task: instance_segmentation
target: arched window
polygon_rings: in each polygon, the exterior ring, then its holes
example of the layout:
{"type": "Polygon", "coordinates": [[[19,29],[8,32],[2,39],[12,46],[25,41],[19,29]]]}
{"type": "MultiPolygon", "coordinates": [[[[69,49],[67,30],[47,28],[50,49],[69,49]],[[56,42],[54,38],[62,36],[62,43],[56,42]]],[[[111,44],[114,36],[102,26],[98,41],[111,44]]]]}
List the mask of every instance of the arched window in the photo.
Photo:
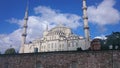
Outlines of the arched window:
{"type": "Polygon", "coordinates": [[[36,68],[43,68],[42,64],[40,63],[42,62],[37,62],[36,64],[36,68]]]}
{"type": "Polygon", "coordinates": [[[38,47],[34,48],[34,53],[37,53],[38,52],[38,48],[36,48],[38,47]]]}
{"type": "Polygon", "coordinates": [[[70,68],[78,68],[77,62],[74,61],[70,64],[70,68]]]}
{"type": "Polygon", "coordinates": [[[76,41],[76,47],[78,47],[78,43],[76,41]]]}
{"type": "Polygon", "coordinates": [[[73,45],[72,41],[70,44],[70,47],[74,46],[73,45]]]}
{"type": "Polygon", "coordinates": [[[51,47],[53,48],[53,43],[51,43],[51,47]]]}

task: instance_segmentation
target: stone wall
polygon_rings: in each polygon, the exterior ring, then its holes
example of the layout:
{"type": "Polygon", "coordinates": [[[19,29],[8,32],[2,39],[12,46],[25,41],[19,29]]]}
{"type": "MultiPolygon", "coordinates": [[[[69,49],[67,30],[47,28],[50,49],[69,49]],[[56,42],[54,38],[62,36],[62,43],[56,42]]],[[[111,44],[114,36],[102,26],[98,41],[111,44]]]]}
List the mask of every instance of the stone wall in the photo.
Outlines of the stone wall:
{"type": "Polygon", "coordinates": [[[61,52],[53,52],[39,53],[35,53],[23,54],[7,55],[0,55],[0,68],[120,68],[120,51],[118,50],[110,50],[108,51],[77,51],[61,52]]]}

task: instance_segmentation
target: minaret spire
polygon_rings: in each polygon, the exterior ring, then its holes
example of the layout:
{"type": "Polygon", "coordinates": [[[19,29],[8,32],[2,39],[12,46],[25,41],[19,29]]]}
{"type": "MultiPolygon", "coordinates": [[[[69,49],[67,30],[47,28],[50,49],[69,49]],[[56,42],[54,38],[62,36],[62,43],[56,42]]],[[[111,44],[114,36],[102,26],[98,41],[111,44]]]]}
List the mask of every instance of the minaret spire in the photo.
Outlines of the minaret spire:
{"type": "Polygon", "coordinates": [[[23,30],[21,43],[20,53],[24,53],[24,44],[26,44],[26,40],[27,32],[27,27],[28,15],[28,1],[27,4],[25,14],[24,19],[23,30]]]}
{"type": "Polygon", "coordinates": [[[28,5],[26,8],[24,20],[23,31],[22,38],[23,36],[23,43],[21,44],[25,44],[26,42],[27,31],[27,27],[28,15],[28,5]]]}
{"type": "Polygon", "coordinates": [[[88,20],[87,11],[86,0],[83,0],[83,9],[82,7],[83,11],[83,15],[84,27],[85,39],[85,45],[86,47],[85,46],[86,49],[89,48],[90,44],[90,36],[89,31],[88,20]]]}

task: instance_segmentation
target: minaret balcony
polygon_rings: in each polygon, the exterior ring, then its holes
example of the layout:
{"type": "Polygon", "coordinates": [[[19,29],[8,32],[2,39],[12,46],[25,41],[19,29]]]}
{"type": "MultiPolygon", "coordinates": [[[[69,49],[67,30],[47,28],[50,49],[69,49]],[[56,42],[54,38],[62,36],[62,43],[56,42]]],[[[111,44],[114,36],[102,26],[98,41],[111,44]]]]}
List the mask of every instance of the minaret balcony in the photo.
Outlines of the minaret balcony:
{"type": "Polygon", "coordinates": [[[21,35],[24,36],[26,37],[28,35],[25,33],[21,35]]]}
{"type": "Polygon", "coordinates": [[[83,16],[83,19],[88,19],[88,17],[87,16],[83,16]]]}
{"type": "Polygon", "coordinates": [[[89,27],[84,27],[84,29],[89,29],[89,27]]]}
{"type": "Polygon", "coordinates": [[[29,26],[25,25],[22,27],[26,28],[29,26]]]}
{"type": "Polygon", "coordinates": [[[83,10],[87,10],[87,7],[83,6],[85,7],[82,7],[83,10]]]}
{"type": "Polygon", "coordinates": [[[25,17],[24,20],[28,20],[28,17],[25,17]]]}

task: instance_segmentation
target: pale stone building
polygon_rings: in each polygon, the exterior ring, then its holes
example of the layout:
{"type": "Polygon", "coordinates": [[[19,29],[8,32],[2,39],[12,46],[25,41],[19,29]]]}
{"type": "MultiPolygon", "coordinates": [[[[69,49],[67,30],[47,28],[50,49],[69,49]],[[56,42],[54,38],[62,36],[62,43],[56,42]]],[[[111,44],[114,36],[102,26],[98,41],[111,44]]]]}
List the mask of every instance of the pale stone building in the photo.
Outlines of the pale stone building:
{"type": "Polygon", "coordinates": [[[24,53],[40,52],[44,52],[55,51],[66,51],[77,50],[77,48],[81,48],[81,49],[85,50],[85,41],[83,37],[82,36],[78,36],[72,33],[71,29],[67,27],[63,26],[59,26],[59,25],[55,27],[48,31],[47,29],[43,34],[43,37],[41,39],[37,39],[35,40],[30,43],[24,45],[24,53]]]}
{"type": "Polygon", "coordinates": [[[88,20],[87,11],[86,0],[83,0],[83,8],[82,6],[83,11],[83,15],[84,29],[85,36],[84,38],[80,36],[78,36],[72,33],[71,29],[62,25],[59,25],[55,27],[48,31],[47,29],[43,34],[43,37],[41,39],[37,39],[33,41],[32,42],[27,44],[26,42],[27,30],[28,13],[28,8],[26,9],[23,28],[22,38],[22,42],[21,47],[19,52],[22,53],[40,52],[58,51],[68,51],[77,50],[77,48],[81,48],[83,50],[87,50],[90,46],[90,36],[89,31],[88,20]]]}

